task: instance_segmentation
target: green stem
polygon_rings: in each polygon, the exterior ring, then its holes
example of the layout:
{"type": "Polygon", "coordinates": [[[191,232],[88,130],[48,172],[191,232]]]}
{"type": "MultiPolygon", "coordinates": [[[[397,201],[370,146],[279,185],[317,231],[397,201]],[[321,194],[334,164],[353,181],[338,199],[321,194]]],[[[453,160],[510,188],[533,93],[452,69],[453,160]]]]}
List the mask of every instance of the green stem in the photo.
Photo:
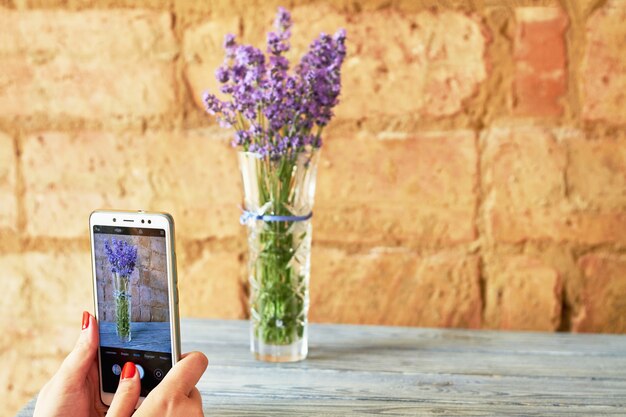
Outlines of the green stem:
{"type": "Polygon", "coordinates": [[[130,340],[131,332],[130,326],[131,320],[131,304],[131,297],[129,285],[130,278],[115,274],[114,278],[115,280],[115,292],[116,324],[117,335],[122,340],[126,342],[130,340]]]}
{"type": "MultiPolygon", "coordinates": [[[[252,307],[256,314],[255,332],[257,337],[267,344],[283,345],[290,344],[302,337],[303,331],[304,298],[300,292],[304,278],[290,263],[301,240],[295,239],[291,231],[292,222],[269,222],[261,225],[262,229],[259,233],[260,248],[254,266],[254,277],[258,285],[252,301],[252,307]]],[[[258,181],[260,201],[259,207],[271,201],[271,215],[292,215],[289,209],[293,204],[292,179],[297,161],[295,156],[286,156],[277,161],[266,159],[259,164],[258,181]]]]}

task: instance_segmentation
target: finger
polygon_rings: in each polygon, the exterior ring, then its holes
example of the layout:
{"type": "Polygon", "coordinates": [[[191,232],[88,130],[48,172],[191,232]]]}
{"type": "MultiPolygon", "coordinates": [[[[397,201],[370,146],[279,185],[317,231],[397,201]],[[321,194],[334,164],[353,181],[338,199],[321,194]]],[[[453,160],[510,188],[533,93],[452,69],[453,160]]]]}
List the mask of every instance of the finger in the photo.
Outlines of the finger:
{"type": "Polygon", "coordinates": [[[159,387],[166,391],[173,390],[178,390],[189,396],[191,392],[205,371],[208,365],[208,360],[204,354],[200,352],[192,352],[183,356],[168,373],[162,382],[159,387]]]}
{"type": "Polygon", "coordinates": [[[83,311],[82,329],[78,340],[73,349],[65,359],[59,371],[65,379],[69,379],[84,380],[96,358],[99,340],[98,327],[96,320],[91,314],[83,311]]]}
{"type": "Polygon", "coordinates": [[[201,408],[202,404],[202,398],[200,393],[196,386],[190,391],[189,396],[189,397],[193,403],[198,404],[201,408]]]}
{"type": "MultiPolygon", "coordinates": [[[[100,390],[99,369],[98,363],[97,361],[97,356],[96,359],[91,365],[87,377],[88,386],[92,387],[92,393],[96,394],[94,398],[100,398],[100,390]]],[[[102,403],[99,400],[98,403],[102,403]]]]}
{"type": "Polygon", "coordinates": [[[134,363],[128,361],[123,367],[118,387],[111,403],[111,405],[107,413],[107,417],[129,417],[134,411],[140,395],[141,385],[139,374],[134,363]]]}

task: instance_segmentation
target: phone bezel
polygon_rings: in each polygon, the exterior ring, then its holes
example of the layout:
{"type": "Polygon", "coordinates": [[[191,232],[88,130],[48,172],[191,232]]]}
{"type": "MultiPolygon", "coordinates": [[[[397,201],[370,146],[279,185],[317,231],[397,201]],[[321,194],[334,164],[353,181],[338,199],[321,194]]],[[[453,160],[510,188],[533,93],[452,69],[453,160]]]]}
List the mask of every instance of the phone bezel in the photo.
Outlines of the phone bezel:
{"type": "MultiPolygon", "coordinates": [[[[169,315],[171,336],[172,362],[173,367],[180,359],[180,339],[177,284],[174,230],[174,224],[172,216],[166,213],[162,213],[138,211],[124,211],[98,210],[90,214],[89,223],[91,250],[92,278],[94,305],[94,315],[99,322],[99,311],[98,307],[94,239],[93,226],[114,226],[161,229],[165,230],[166,246],[166,260],[167,270],[169,315]],[[122,220],[134,220],[131,224],[122,220]],[[143,225],[140,220],[144,220],[143,225]],[[114,217],[117,221],[113,221],[114,217]]],[[[102,403],[108,406],[111,404],[114,394],[103,391],[103,387],[101,363],[101,349],[99,343],[98,350],[98,363],[100,396],[102,403]]],[[[141,404],[145,397],[140,397],[136,407],[141,404]]]]}

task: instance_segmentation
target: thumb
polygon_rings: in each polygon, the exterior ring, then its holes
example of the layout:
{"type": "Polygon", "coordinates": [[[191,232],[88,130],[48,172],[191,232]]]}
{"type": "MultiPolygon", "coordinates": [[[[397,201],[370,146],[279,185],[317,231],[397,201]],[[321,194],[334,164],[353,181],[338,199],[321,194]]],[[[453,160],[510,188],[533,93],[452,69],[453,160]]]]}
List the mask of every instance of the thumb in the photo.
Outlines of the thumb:
{"type": "Polygon", "coordinates": [[[81,333],[76,344],[73,349],[66,358],[62,364],[60,372],[64,374],[65,379],[71,379],[84,380],[87,376],[97,354],[97,350],[99,341],[98,326],[94,317],[89,312],[83,312],[81,333]]]}
{"type": "Polygon", "coordinates": [[[135,364],[131,362],[126,362],[122,370],[118,387],[111,403],[111,405],[107,413],[107,417],[130,417],[134,411],[140,395],[141,385],[139,373],[136,368],[135,364]]]}

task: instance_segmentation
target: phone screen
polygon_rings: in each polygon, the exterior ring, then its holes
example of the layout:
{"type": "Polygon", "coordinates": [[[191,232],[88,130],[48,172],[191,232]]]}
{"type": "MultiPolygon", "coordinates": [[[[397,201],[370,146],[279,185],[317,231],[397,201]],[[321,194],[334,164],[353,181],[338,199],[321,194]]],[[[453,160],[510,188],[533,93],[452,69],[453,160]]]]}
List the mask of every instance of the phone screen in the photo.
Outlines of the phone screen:
{"type": "Polygon", "coordinates": [[[106,226],[94,225],[93,236],[100,342],[100,352],[102,387],[104,392],[114,393],[117,388],[122,368],[128,360],[136,364],[141,380],[141,396],[146,396],[163,378],[172,367],[172,350],[167,267],[166,234],[164,229],[106,226]]]}

